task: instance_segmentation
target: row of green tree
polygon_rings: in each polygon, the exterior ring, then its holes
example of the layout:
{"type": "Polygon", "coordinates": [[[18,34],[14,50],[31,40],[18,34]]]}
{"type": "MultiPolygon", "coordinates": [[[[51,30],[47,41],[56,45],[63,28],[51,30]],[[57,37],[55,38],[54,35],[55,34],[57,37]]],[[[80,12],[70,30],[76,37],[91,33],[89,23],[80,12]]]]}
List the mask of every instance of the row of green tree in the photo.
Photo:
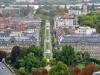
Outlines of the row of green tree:
{"type": "Polygon", "coordinates": [[[60,6],[53,7],[48,5],[46,5],[42,7],[40,6],[38,10],[37,8],[35,15],[41,18],[43,19],[41,20],[52,20],[54,16],[59,15],[64,15],[66,11],[65,10],[64,8],[60,8],[60,6]]]}

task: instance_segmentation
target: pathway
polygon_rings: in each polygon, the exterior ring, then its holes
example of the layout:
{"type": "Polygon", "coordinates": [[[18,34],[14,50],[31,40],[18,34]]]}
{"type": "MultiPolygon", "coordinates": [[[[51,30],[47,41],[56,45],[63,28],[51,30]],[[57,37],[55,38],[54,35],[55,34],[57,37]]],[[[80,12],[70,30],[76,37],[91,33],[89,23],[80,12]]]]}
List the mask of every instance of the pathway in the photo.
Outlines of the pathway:
{"type": "Polygon", "coordinates": [[[45,30],[44,38],[45,36],[44,43],[44,57],[49,61],[50,58],[52,58],[52,49],[51,38],[50,27],[50,23],[47,19],[46,21],[45,30]]]}

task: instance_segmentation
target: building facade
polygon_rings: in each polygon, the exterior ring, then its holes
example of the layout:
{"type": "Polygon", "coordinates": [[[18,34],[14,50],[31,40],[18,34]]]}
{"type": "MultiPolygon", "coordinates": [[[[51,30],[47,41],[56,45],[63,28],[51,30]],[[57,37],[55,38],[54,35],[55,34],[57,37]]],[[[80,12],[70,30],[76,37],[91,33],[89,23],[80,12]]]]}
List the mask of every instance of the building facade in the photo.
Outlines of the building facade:
{"type": "Polygon", "coordinates": [[[82,15],[82,11],[80,10],[68,10],[68,12],[70,15],[74,15],[72,14],[77,15],[82,15]]]}
{"type": "Polygon", "coordinates": [[[0,49],[3,49],[1,50],[8,52],[9,54],[14,46],[18,46],[23,47],[21,46],[28,47],[33,44],[36,45],[37,45],[37,41],[39,41],[38,37],[39,39],[38,33],[34,32],[35,33],[23,33],[19,31],[13,31],[9,33],[5,32],[7,33],[0,33],[0,49]]]}
{"type": "Polygon", "coordinates": [[[80,26],[79,28],[75,30],[75,34],[79,34],[88,35],[96,34],[96,29],[95,28],[91,28],[87,26],[86,27],[82,27],[80,26]]]}
{"type": "Polygon", "coordinates": [[[18,8],[0,8],[0,13],[2,14],[6,14],[4,15],[9,14],[9,15],[16,14],[20,14],[20,9],[18,8]]]}
{"type": "Polygon", "coordinates": [[[68,35],[70,36],[66,35],[68,36],[64,35],[61,35],[58,40],[59,45],[59,49],[62,50],[62,45],[63,45],[67,44],[72,46],[73,48],[74,46],[75,51],[78,52],[84,53],[87,52],[89,53],[91,57],[96,58],[100,58],[100,35],[89,35],[91,36],[87,35],[68,35]]]}
{"type": "Polygon", "coordinates": [[[54,29],[56,29],[61,26],[71,26],[79,24],[78,23],[76,19],[72,16],[66,16],[68,17],[64,16],[56,16],[54,19],[54,29]]]}

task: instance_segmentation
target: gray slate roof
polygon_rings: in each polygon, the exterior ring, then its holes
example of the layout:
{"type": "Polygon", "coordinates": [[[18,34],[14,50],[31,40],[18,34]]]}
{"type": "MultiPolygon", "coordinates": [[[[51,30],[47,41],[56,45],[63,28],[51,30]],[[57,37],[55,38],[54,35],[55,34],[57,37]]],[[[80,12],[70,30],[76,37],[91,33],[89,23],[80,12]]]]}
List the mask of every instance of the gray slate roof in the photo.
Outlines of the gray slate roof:
{"type": "Polygon", "coordinates": [[[73,35],[67,36],[69,35],[65,36],[67,35],[61,35],[59,38],[59,40],[60,44],[64,44],[73,43],[77,43],[81,41],[85,41],[91,44],[92,43],[100,43],[100,35],[93,35],[89,36],[85,35],[73,35]]]}
{"type": "Polygon", "coordinates": [[[34,32],[35,33],[23,33],[23,35],[19,37],[10,36],[10,33],[0,33],[0,45],[8,45],[12,42],[13,42],[17,45],[30,45],[34,43],[35,45],[37,41],[37,38],[38,34],[34,32]]]}
{"type": "Polygon", "coordinates": [[[0,62],[0,75],[14,75],[6,65],[2,62],[0,62]]]}

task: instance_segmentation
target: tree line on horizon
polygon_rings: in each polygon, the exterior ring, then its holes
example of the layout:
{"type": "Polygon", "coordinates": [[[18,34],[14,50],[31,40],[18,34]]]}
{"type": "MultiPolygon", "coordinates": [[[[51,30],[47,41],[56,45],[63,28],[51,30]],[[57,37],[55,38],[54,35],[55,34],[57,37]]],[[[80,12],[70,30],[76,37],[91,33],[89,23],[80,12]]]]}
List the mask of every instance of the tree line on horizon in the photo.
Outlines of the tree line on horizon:
{"type": "MultiPolygon", "coordinates": [[[[50,4],[72,4],[83,3],[85,1],[83,0],[33,0],[35,1],[31,4],[41,4],[45,5],[50,4]]],[[[0,2],[6,4],[7,5],[12,4],[17,1],[15,0],[0,0],[0,2]]],[[[91,3],[95,3],[100,2],[100,0],[90,0],[87,2],[91,3]]],[[[19,2],[16,4],[27,4],[29,2],[19,2]]]]}

